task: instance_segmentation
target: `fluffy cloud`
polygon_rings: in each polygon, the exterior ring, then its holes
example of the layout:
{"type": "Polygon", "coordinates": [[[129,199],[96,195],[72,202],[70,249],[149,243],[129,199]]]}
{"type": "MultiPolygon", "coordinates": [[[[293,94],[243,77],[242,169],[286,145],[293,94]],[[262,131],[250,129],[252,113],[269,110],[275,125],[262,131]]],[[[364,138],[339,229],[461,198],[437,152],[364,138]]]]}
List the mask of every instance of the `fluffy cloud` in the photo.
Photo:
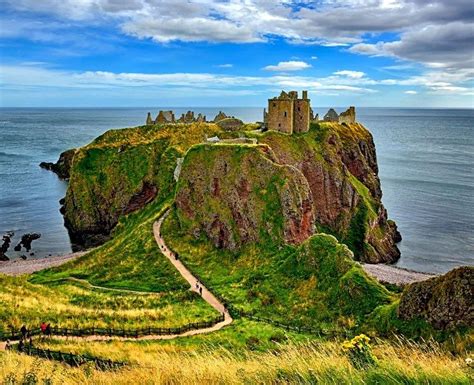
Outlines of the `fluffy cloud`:
{"type": "Polygon", "coordinates": [[[355,79],[359,79],[363,78],[365,74],[364,72],[348,70],[341,70],[333,73],[336,75],[344,76],[355,79]]]}
{"type": "Polygon", "coordinates": [[[284,62],[280,62],[276,65],[269,65],[263,68],[264,70],[271,71],[287,72],[288,71],[297,71],[306,69],[311,67],[311,65],[305,62],[301,61],[286,61],[284,62]]]}
{"type": "Polygon", "coordinates": [[[417,93],[417,91],[412,90],[408,90],[404,92],[405,94],[412,95],[416,95],[417,93]]]}
{"type": "MultiPolygon", "coordinates": [[[[18,11],[23,12],[19,18],[3,17],[0,37],[20,36],[34,40],[68,39],[70,25],[116,25],[123,33],[142,39],[151,39],[159,43],[169,43],[175,41],[200,41],[246,43],[264,42],[280,37],[293,44],[311,44],[332,47],[348,47],[349,52],[373,56],[387,56],[423,64],[427,69],[436,69],[441,74],[455,75],[459,71],[467,71],[473,68],[472,42],[474,38],[474,8],[471,0],[321,0],[317,2],[294,0],[232,0],[226,1],[198,0],[79,0],[2,0],[2,7],[6,14],[13,15],[18,11]],[[44,22],[36,20],[32,23],[22,22],[23,18],[34,14],[55,16],[55,20],[44,22]]],[[[302,68],[280,65],[268,66],[278,71],[288,71],[302,68]]],[[[463,72],[464,80],[472,79],[474,74],[463,72]]],[[[87,38],[87,42],[95,41],[87,38]]]]}
{"type": "Polygon", "coordinates": [[[432,68],[443,68],[447,67],[462,68],[472,68],[474,63],[472,51],[472,42],[474,39],[473,24],[461,22],[455,22],[437,26],[429,25],[419,29],[410,30],[402,34],[401,39],[393,42],[379,42],[375,44],[360,43],[353,46],[348,50],[352,52],[369,55],[375,55],[394,56],[423,63],[432,68]]]}

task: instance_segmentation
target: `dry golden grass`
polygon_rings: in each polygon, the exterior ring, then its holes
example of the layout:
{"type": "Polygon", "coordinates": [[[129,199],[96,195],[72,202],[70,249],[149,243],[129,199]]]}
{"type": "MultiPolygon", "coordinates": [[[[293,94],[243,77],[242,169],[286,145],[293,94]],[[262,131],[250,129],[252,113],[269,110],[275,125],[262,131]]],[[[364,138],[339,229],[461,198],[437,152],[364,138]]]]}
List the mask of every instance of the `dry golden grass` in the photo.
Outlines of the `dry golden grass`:
{"type": "Polygon", "coordinates": [[[378,359],[378,365],[364,370],[355,369],[341,349],[340,343],[332,342],[308,342],[301,344],[280,345],[271,351],[263,352],[241,351],[235,352],[222,348],[212,349],[208,347],[197,350],[157,343],[144,344],[116,342],[106,343],[79,343],[74,347],[74,343],[65,342],[61,349],[81,350],[86,349],[99,355],[106,355],[113,359],[128,357],[131,364],[127,369],[109,372],[99,372],[88,367],[76,368],[13,353],[0,354],[0,379],[15,377],[20,384],[26,372],[35,373],[40,382],[49,379],[55,384],[195,384],[265,384],[288,383],[353,384],[470,384],[473,379],[473,369],[468,367],[463,357],[454,357],[442,351],[437,344],[423,345],[377,341],[374,352],[378,359]]]}

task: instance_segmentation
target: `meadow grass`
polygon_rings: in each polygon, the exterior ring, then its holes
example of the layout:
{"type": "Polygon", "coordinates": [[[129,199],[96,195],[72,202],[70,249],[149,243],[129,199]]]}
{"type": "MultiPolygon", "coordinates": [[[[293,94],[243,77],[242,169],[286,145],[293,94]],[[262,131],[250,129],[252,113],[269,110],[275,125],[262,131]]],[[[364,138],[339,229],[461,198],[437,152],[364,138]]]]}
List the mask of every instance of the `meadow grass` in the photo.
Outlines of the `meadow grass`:
{"type": "Polygon", "coordinates": [[[145,327],[174,327],[183,325],[187,323],[212,319],[216,314],[211,307],[206,305],[198,295],[189,291],[181,291],[174,293],[140,294],[124,293],[90,288],[78,283],[58,282],[46,285],[42,285],[29,283],[25,277],[14,277],[0,276],[0,330],[7,331],[12,327],[18,330],[24,323],[29,327],[37,328],[43,321],[63,327],[74,328],[103,327],[122,329],[129,329],[145,327]]]}
{"type": "MultiPolygon", "coordinates": [[[[354,367],[339,342],[313,341],[297,342],[289,342],[283,345],[275,343],[273,348],[262,352],[249,350],[235,352],[229,348],[210,346],[202,347],[197,351],[184,347],[159,343],[134,343],[112,342],[107,344],[89,343],[83,349],[100,354],[105,353],[113,358],[130,357],[130,365],[124,369],[111,372],[99,372],[88,366],[80,368],[71,368],[61,364],[9,352],[0,355],[0,379],[15,378],[17,382],[9,383],[20,383],[27,373],[34,373],[39,383],[46,380],[54,384],[237,384],[402,384],[470,384],[474,380],[473,371],[465,362],[463,357],[454,357],[444,352],[436,343],[419,345],[400,340],[397,344],[375,341],[373,345],[373,352],[378,361],[375,365],[362,369],[354,367]]],[[[67,341],[62,349],[68,349],[67,341]]]]}

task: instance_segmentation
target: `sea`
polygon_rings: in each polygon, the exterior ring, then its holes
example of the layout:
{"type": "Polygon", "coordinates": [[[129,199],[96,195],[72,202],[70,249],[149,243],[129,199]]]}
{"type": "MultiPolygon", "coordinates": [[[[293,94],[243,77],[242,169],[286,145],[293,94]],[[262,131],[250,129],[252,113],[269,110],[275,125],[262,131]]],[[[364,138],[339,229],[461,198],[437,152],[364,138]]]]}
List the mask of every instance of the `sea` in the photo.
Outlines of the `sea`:
{"type": "MultiPolygon", "coordinates": [[[[399,245],[402,256],[396,266],[423,272],[443,273],[457,266],[474,264],[474,109],[433,109],[357,108],[357,119],[372,132],[376,146],[384,203],[390,218],[396,221],[403,238],[399,245]]],[[[0,236],[8,231],[15,233],[8,256],[14,259],[25,253],[12,251],[23,233],[40,232],[41,238],[33,242],[33,255],[26,254],[29,259],[72,252],[71,247],[59,208],[59,200],[66,194],[67,182],[59,180],[55,174],[38,167],[41,161],[55,162],[62,151],[87,144],[107,129],[144,125],[147,111],[157,114],[159,107],[149,108],[0,108],[0,236]]],[[[220,110],[249,122],[262,119],[262,108],[188,108],[172,108],[177,115],[192,109],[212,119],[220,110]]],[[[322,117],[328,108],[315,108],[322,117]]]]}

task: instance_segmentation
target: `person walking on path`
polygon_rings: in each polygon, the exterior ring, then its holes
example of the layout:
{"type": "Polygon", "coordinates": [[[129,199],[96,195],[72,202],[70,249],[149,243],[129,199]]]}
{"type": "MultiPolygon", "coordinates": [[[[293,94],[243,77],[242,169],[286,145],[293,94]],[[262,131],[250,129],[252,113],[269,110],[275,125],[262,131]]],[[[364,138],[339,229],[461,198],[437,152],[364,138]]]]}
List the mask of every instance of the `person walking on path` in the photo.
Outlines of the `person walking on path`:
{"type": "Polygon", "coordinates": [[[6,342],[5,349],[6,350],[11,350],[11,344],[9,338],[6,342]]]}
{"type": "Polygon", "coordinates": [[[199,287],[199,292],[202,297],[202,286],[199,287]]]}
{"type": "Polygon", "coordinates": [[[46,326],[45,333],[47,337],[51,337],[51,326],[49,322],[46,326]]]}
{"type": "Polygon", "coordinates": [[[28,331],[25,325],[22,325],[21,330],[20,328],[21,335],[23,340],[26,340],[27,336],[27,333],[28,331]]]}

